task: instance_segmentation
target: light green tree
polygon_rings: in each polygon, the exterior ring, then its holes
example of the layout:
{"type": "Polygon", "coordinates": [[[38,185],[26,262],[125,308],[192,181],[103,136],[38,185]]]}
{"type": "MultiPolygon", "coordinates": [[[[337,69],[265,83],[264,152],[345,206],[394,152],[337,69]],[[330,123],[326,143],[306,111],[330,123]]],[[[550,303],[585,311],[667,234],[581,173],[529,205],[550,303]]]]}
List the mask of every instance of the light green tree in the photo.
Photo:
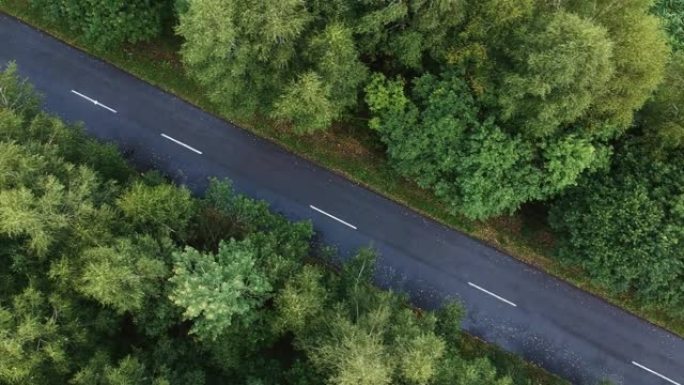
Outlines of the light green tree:
{"type": "Polygon", "coordinates": [[[41,98],[34,90],[33,86],[25,79],[20,78],[17,73],[17,66],[15,62],[10,62],[3,68],[0,67],[0,110],[5,109],[11,110],[21,116],[33,116],[38,113],[41,102],[41,98]]]}
{"type": "Polygon", "coordinates": [[[163,233],[182,233],[186,228],[194,210],[194,205],[189,190],[183,187],[180,188],[167,183],[151,186],[138,181],[131,186],[117,201],[117,205],[136,228],[159,231],[163,233]]]}
{"type": "Polygon", "coordinates": [[[292,74],[297,45],[311,18],[302,0],[269,1],[223,0],[189,0],[180,15],[177,31],[185,40],[181,52],[182,58],[190,75],[194,77],[206,88],[211,99],[221,107],[240,116],[250,116],[255,113],[268,113],[273,103],[293,78],[292,74]]]}
{"type": "Polygon", "coordinates": [[[642,106],[662,80],[668,57],[667,39],[658,18],[650,13],[651,0],[630,0],[617,3],[610,0],[596,0],[591,2],[575,1],[569,2],[568,8],[583,16],[594,20],[606,29],[613,44],[613,57],[614,69],[613,74],[606,87],[596,98],[594,104],[595,113],[593,113],[595,119],[605,119],[609,124],[617,126],[623,129],[631,124],[634,112],[642,106]]]}
{"type": "Polygon", "coordinates": [[[274,105],[273,117],[279,120],[292,123],[294,130],[300,133],[311,133],[315,131],[324,129],[330,126],[337,114],[333,103],[331,99],[331,92],[330,87],[326,86],[319,76],[315,73],[309,72],[300,77],[288,87],[274,105]]]}
{"type": "Polygon", "coordinates": [[[602,27],[571,13],[561,11],[554,13],[539,31],[535,31],[521,37],[522,41],[511,47],[513,67],[502,74],[496,97],[502,111],[501,116],[503,121],[510,121],[522,132],[537,136],[548,136],[585,115],[594,102],[594,96],[605,88],[614,71],[613,56],[613,47],[606,30],[602,27]]]}
{"type": "Polygon", "coordinates": [[[273,326],[280,330],[292,330],[296,333],[303,332],[307,326],[314,318],[318,317],[325,307],[329,295],[322,281],[324,274],[319,269],[312,266],[304,266],[300,272],[289,280],[284,287],[277,295],[275,299],[275,304],[277,311],[277,317],[273,326]]]}
{"type": "Polygon", "coordinates": [[[13,385],[48,384],[56,376],[63,376],[69,369],[70,363],[67,349],[69,344],[69,339],[67,335],[62,334],[56,309],[52,309],[45,295],[33,287],[27,287],[23,292],[11,299],[11,306],[0,306],[0,382],[13,385]]]}
{"type": "Polygon", "coordinates": [[[105,305],[113,307],[117,312],[133,312],[141,310],[147,296],[159,296],[159,282],[169,275],[163,259],[159,257],[160,251],[151,238],[142,238],[133,243],[127,239],[120,240],[112,246],[103,246],[91,248],[84,250],[78,263],[82,265],[77,287],[79,291],[105,305]]]}
{"type": "Polygon", "coordinates": [[[220,243],[218,254],[205,254],[188,247],[185,251],[174,254],[173,276],[169,280],[173,287],[169,297],[173,303],[183,309],[183,318],[193,321],[192,332],[202,339],[215,339],[235,322],[249,323],[250,316],[270,295],[272,287],[255,259],[255,249],[249,241],[232,241],[220,243]]]}

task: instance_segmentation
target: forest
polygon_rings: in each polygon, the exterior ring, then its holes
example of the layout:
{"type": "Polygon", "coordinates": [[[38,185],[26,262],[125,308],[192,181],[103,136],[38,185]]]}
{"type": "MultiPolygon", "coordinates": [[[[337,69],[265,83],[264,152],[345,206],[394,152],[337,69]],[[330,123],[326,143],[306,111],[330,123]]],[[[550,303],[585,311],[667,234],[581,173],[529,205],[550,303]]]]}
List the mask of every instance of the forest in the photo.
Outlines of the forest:
{"type": "MultiPolygon", "coordinates": [[[[684,106],[684,0],[279,0],[24,0],[40,16],[78,35],[88,45],[100,50],[154,43],[173,35],[183,75],[189,77],[222,115],[237,119],[261,119],[305,138],[323,136],[338,125],[371,141],[397,174],[432,192],[449,212],[477,221],[518,214],[530,205],[540,212],[553,234],[552,258],[615,296],[634,299],[644,308],[666,314],[672,328],[684,330],[684,106]]],[[[96,193],[114,222],[118,214],[136,229],[156,228],[159,234],[195,248],[183,251],[190,260],[211,249],[217,259],[227,250],[246,252],[253,247],[242,241],[200,243],[192,226],[212,226],[196,210],[203,205],[211,207],[211,192],[197,203],[151,176],[124,188],[122,169],[109,152],[88,156],[71,151],[64,154],[65,162],[112,162],[90,167],[115,180],[119,193],[96,193]],[[187,212],[151,225],[150,209],[135,206],[148,198],[154,209],[151,188],[187,203],[187,212]]],[[[64,223],[57,219],[35,224],[35,239],[15,229],[6,233],[24,240],[31,253],[41,254],[61,244],[64,223]]],[[[249,307],[260,300],[282,304],[270,295],[287,275],[269,264],[266,281],[255,278],[249,307]]],[[[212,208],[210,218],[229,228],[229,235],[242,239],[256,226],[245,219],[224,219],[221,209],[212,208]]],[[[195,266],[174,266],[179,251],[169,251],[168,269],[190,276],[195,266]]],[[[180,317],[204,312],[174,293],[174,305],[189,308],[180,317]]],[[[194,322],[193,333],[221,334],[211,323],[194,322]]],[[[298,340],[295,329],[288,329],[301,352],[325,348],[298,340]]],[[[311,363],[318,373],[331,373],[343,364],[311,363]]],[[[351,294],[342,277],[334,291],[347,301],[351,294]]],[[[173,277],[164,285],[190,285],[193,279],[173,277]]],[[[140,309],[151,288],[140,279],[140,309]]],[[[148,241],[127,241],[115,247],[128,250],[148,241]]],[[[73,267],[62,266],[50,279],[73,273],[73,267]]],[[[17,126],[42,116],[31,109],[17,126]]],[[[80,294],[92,299],[99,289],[90,288],[80,294]]],[[[155,275],[159,266],[140,261],[155,275]]],[[[388,376],[401,376],[399,367],[388,376]]],[[[213,189],[228,189],[219,182],[213,189]]]]}
{"type": "Polygon", "coordinates": [[[312,226],[307,222],[293,223],[270,211],[267,204],[236,194],[227,180],[212,180],[203,197],[195,197],[184,187],[172,184],[156,171],[135,171],[112,144],[101,143],[85,134],[82,125],[69,124],[40,110],[41,100],[28,81],[17,76],[17,66],[11,63],[0,75],[0,263],[0,384],[38,384],[105,385],[296,384],[381,385],[385,384],[504,385],[564,384],[550,376],[535,374],[533,368],[509,355],[473,348],[461,331],[462,307],[456,302],[447,303],[435,313],[410,308],[404,295],[376,289],[371,284],[375,256],[371,250],[362,250],[340,269],[328,269],[331,260],[311,249],[312,226]]]}

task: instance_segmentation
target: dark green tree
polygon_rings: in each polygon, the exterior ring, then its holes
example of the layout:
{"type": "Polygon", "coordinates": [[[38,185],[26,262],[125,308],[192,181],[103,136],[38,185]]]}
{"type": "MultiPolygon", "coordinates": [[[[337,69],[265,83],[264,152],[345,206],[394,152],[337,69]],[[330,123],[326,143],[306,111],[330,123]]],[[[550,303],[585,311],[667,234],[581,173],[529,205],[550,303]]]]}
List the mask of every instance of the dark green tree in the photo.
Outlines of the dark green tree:
{"type": "Polygon", "coordinates": [[[646,104],[641,113],[639,125],[643,128],[651,146],[655,149],[671,149],[684,147],[684,111],[682,107],[684,103],[684,51],[678,51],[673,54],[667,69],[665,78],[650,101],[646,104]]]}
{"type": "Polygon", "coordinates": [[[456,211],[473,218],[481,218],[513,211],[525,202],[546,198],[573,184],[580,173],[602,160],[603,147],[583,135],[570,135],[541,143],[523,136],[508,133],[496,125],[493,119],[480,120],[481,113],[467,86],[458,73],[452,72],[439,77],[425,75],[416,81],[410,98],[404,94],[403,85],[400,81],[388,81],[380,77],[375,77],[367,89],[367,101],[374,115],[370,126],[379,131],[383,140],[388,146],[388,154],[398,171],[415,180],[422,186],[431,188],[456,211]]]}
{"type": "Polygon", "coordinates": [[[620,293],[630,292],[655,308],[665,307],[679,313],[684,301],[684,257],[684,200],[684,158],[679,150],[671,150],[662,157],[654,158],[640,140],[633,139],[619,149],[612,167],[591,177],[583,177],[577,188],[572,188],[560,198],[553,208],[550,222],[560,235],[558,257],[564,261],[582,266],[587,273],[598,282],[620,293]]]}
{"type": "Polygon", "coordinates": [[[151,39],[161,35],[163,24],[171,15],[172,0],[30,0],[31,6],[50,20],[57,21],[73,31],[80,34],[84,40],[101,49],[109,48],[125,43],[134,43],[151,39]]]}
{"type": "Polygon", "coordinates": [[[670,39],[670,43],[674,50],[682,50],[684,47],[684,1],[680,0],[655,0],[653,7],[653,12],[663,20],[670,39]]]}

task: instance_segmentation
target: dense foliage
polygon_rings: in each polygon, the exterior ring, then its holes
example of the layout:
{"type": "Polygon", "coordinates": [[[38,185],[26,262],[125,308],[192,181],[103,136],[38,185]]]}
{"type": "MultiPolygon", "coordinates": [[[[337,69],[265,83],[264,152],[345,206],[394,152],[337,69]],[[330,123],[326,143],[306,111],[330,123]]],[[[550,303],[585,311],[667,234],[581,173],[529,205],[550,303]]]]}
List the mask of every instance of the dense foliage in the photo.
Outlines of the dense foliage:
{"type": "Polygon", "coordinates": [[[669,35],[672,47],[677,50],[682,50],[684,47],[684,0],[656,0],[653,8],[654,12],[662,18],[669,35]]]}
{"type": "Polygon", "coordinates": [[[437,313],[413,311],[403,296],[372,288],[374,253],[364,249],[338,273],[308,262],[312,231],[309,223],[292,223],[270,212],[265,204],[235,194],[228,182],[213,180],[202,198],[193,198],[186,188],[175,186],[153,172],[140,175],[129,167],[113,146],[98,143],[76,127],[37,110],[40,101],[27,83],[16,78],[14,65],[0,74],[0,265],[0,384],[145,385],[188,385],[209,383],[382,385],[387,384],[501,385],[530,384],[522,372],[499,371],[488,358],[466,358],[461,350],[460,323],[462,309],[450,303],[437,313]]]}
{"type": "MultiPolygon", "coordinates": [[[[402,175],[431,190],[454,212],[477,220],[514,212],[528,202],[541,201],[551,208],[560,259],[585,269],[587,275],[614,291],[639,298],[670,315],[682,308],[681,263],[681,155],[684,133],[684,0],[288,0],[278,1],[256,0],[28,0],[37,11],[77,32],[92,46],[106,47],[153,38],[166,26],[182,38],[179,55],[187,73],[225,115],[245,118],[266,117],[301,134],[315,134],[341,120],[364,122],[393,167],[402,175]]],[[[135,181],[110,205],[127,218],[127,228],[184,241],[193,237],[199,247],[171,251],[164,269],[174,273],[168,289],[182,320],[195,321],[189,332],[208,341],[218,337],[226,326],[264,303],[272,303],[275,286],[259,274],[281,274],[260,263],[244,234],[254,231],[235,213],[217,215],[215,208],[203,207],[201,216],[192,198],[163,183],[135,181]],[[229,280],[243,293],[223,295],[224,307],[209,301],[209,291],[217,289],[197,276],[198,268],[229,280]],[[225,315],[220,323],[203,318],[208,307],[225,315]],[[179,211],[164,212],[165,202],[173,201],[179,211]],[[187,293],[193,285],[206,291],[187,293]]],[[[81,294],[123,312],[145,307],[143,294],[164,274],[160,266],[143,258],[137,249],[150,247],[145,237],[82,252],[84,260],[121,261],[137,266],[119,273],[150,275],[124,283],[96,282],[97,265],[83,272],[81,294]],[[132,293],[129,301],[117,297],[124,288],[132,293]]],[[[46,202],[47,207],[36,207],[36,192],[25,190],[7,196],[8,201],[40,211],[16,217],[26,228],[6,230],[25,240],[27,248],[40,255],[65,239],[48,235],[65,227],[67,218],[54,210],[70,206],[65,202],[46,202]]],[[[59,155],[76,164],[98,164],[98,170],[122,182],[124,173],[110,150],[88,143],[77,146],[66,140],[59,155]]],[[[38,128],[56,123],[38,114],[37,100],[23,86],[12,90],[0,89],[0,104],[16,112],[2,119],[24,119],[38,128]]],[[[25,151],[14,142],[3,150],[4,154],[25,151]]],[[[395,378],[390,369],[377,367],[378,373],[395,378]]],[[[41,191],[56,187],[42,180],[41,191]]]]}
{"type": "MultiPolygon", "coordinates": [[[[684,53],[680,49],[672,54],[662,83],[638,115],[633,128],[617,142],[611,164],[596,174],[583,176],[576,187],[566,190],[552,206],[551,224],[559,232],[558,257],[565,262],[582,267],[591,278],[616,292],[636,296],[644,305],[678,317],[684,316],[684,205],[684,109],[684,53]]],[[[659,1],[657,7],[665,7],[677,14],[668,18],[684,17],[684,9],[678,1],[659,1]]],[[[680,32],[670,26],[671,41],[682,39],[680,32]]]]}
{"type": "Polygon", "coordinates": [[[400,1],[236,0],[62,0],[58,1],[30,0],[42,13],[82,33],[85,40],[102,47],[149,39],[158,35],[165,24],[175,24],[175,31],[183,40],[179,54],[188,74],[202,86],[210,100],[227,115],[240,118],[266,117],[303,135],[326,129],[339,120],[370,115],[370,127],[387,149],[388,159],[400,173],[433,190],[455,212],[478,219],[514,212],[527,202],[552,199],[583,175],[607,164],[613,140],[622,136],[632,123],[634,112],[641,108],[663,78],[669,49],[663,28],[665,24],[673,46],[681,39],[682,6],[679,0],[578,1],[514,0],[404,0],[400,1]]]}
{"type": "Polygon", "coordinates": [[[541,1],[514,2],[491,0],[477,2],[467,7],[469,18],[462,27],[437,74],[425,74],[415,78],[386,79],[378,75],[366,88],[366,99],[373,115],[370,126],[377,130],[388,147],[388,155],[400,172],[433,189],[457,211],[473,218],[483,218],[515,211],[525,202],[548,199],[576,182],[578,176],[604,164],[610,151],[609,140],[623,133],[632,120],[633,112],[642,105],[661,79],[667,50],[656,19],[648,14],[648,1],[613,2],[599,1],[592,7],[583,7],[583,3],[563,2],[553,8],[541,1]]]}
{"type": "Polygon", "coordinates": [[[161,34],[163,25],[172,14],[172,0],[28,0],[33,7],[39,10],[48,18],[66,25],[73,31],[81,34],[84,40],[100,48],[110,48],[125,43],[132,43],[148,40],[161,34]]]}
{"type": "Polygon", "coordinates": [[[646,144],[653,148],[682,148],[684,144],[684,51],[677,51],[671,58],[666,73],[665,79],[653,96],[641,112],[637,123],[647,139],[646,144]]]}
{"type": "Polygon", "coordinates": [[[635,139],[623,145],[619,150],[611,167],[591,177],[585,177],[577,188],[570,189],[555,206],[552,215],[552,223],[563,236],[558,254],[562,259],[584,267],[588,274],[604,285],[622,293],[632,292],[654,307],[664,307],[681,315],[684,310],[684,153],[679,149],[663,150],[658,157],[649,152],[646,146],[635,139]]]}

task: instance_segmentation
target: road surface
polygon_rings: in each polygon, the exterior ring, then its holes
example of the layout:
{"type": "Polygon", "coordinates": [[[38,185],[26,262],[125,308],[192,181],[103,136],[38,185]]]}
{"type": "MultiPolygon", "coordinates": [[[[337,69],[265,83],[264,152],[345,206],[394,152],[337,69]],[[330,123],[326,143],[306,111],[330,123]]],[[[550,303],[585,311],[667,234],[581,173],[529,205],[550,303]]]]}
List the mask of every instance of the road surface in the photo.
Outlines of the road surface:
{"type": "Polygon", "coordinates": [[[83,121],[91,134],[133,149],[136,162],[158,168],[198,192],[204,187],[208,176],[229,177],[239,192],[268,201],[274,209],[293,219],[310,219],[322,240],[337,246],[344,256],[359,247],[371,245],[380,252],[377,283],[408,292],[417,306],[434,308],[446,297],[459,297],[469,311],[464,326],[468,332],[494,343],[578,384],[595,384],[600,379],[610,379],[617,384],[640,385],[684,385],[684,340],[466,236],[443,226],[288,152],[233,125],[210,115],[142,81],[0,13],[0,65],[12,60],[17,61],[21,74],[28,77],[45,96],[47,109],[70,121],[83,121]]]}

